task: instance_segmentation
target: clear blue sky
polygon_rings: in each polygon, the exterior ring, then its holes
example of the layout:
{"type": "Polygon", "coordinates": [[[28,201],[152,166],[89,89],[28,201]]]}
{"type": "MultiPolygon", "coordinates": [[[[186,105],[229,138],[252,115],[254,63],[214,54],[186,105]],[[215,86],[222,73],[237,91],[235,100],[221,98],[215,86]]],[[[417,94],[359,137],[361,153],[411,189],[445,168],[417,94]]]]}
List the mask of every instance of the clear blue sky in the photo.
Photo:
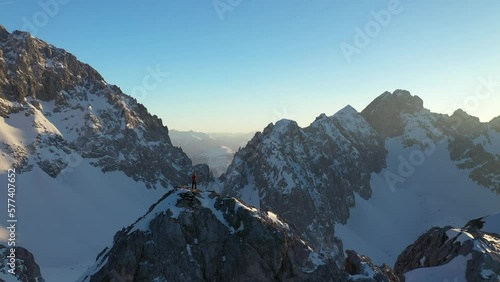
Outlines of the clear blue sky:
{"type": "Polygon", "coordinates": [[[17,0],[0,0],[0,23],[10,31],[24,28],[38,37],[70,52],[99,71],[109,83],[116,84],[126,93],[134,95],[154,114],[158,115],[169,128],[210,132],[242,132],[260,130],[270,122],[284,117],[294,119],[305,127],[321,113],[331,115],[348,104],[360,111],[377,96],[387,90],[404,89],[423,98],[426,107],[436,112],[449,113],[460,107],[486,121],[500,114],[500,12],[500,1],[419,1],[401,0],[399,5],[386,1],[363,0],[359,1],[235,0],[205,1],[183,0],[108,1],[58,0],[25,1],[17,0]],[[370,42],[356,45],[357,28],[368,34],[370,42]],[[148,67],[170,75],[159,75],[158,81],[148,80],[148,67]],[[498,87],[481,88],[480,77],[498,82],[498,87]],[[375,20],[373,13],[384,10],[391,15],[390,20],[375,20]],[[341,47],[347,44],[358,50],[347,59],[341,47]],[[137,89],[146,89],[145,95],[137,89]]]}

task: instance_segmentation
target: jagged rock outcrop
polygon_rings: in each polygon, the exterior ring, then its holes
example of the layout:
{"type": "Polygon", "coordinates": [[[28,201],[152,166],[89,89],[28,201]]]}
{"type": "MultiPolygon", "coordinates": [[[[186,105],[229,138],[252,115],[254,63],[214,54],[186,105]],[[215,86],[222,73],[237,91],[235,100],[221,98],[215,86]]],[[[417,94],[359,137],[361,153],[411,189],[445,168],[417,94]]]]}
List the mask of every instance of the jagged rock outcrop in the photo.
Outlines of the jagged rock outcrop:
{"type": "Polygon", "coordinates": [[[368,257],[362,255],[358,255],[355,251],[350,250],[346,250],[347,255],[344,263],[344,267],[346,271],[350,274],[350,279],[357,281],[390,281],[397,282],[401,281],[400,279],[393,271],[389,266],[385,264],[380,267],[376,266],[368,257]]]}
{"type": "Polygon", "coordinates": [[[405,125],[402,119],[402,114],[414,114],[424,110],[423,101],[417,96],[412,96],[407,90],[397,90],[392,93],[389,92],[385,92],[368,105],[361,113],[372,126],[384,137],[393,137],[402,135],[404,132],[405,125]]]}
{"type": "Polygon", "coordinates": [[[386,152],[383,141],[377,133],[356,110],[349,106],[332,116],[320,115],[309,127],[300,128],[295,121],[282,120],[265,128],[262,133],[257,133],[247,146],[236,153],[233,161],[224,177],[224,194],[239,197],[244,201],[264,209],[272,210],[280,214],[296,227],[316,249],[333,257],[342,257],[342,246],[339,240],[334,237],[334,223],[345,223],[349,217],[349,208],[354,206],[355,193],[366,199],[371,196],[370,181],[370,173],[380,171],[385,165],[386,152]]]}
{"type": "MultiPolygon", "coordinates": [[[[39,265],[36,262],[33,255],[29,251],[22,247],[15,247],[15,260],[14,264],[15,268],[13,269],[14,273],[13,275],[9,270],[13,270],[9,264],[11,262],[9,258],[11,246],[10,248],[0,244],[0,257],[2,258],[0,261],[0,282],[4,278],[11,282],[12,276],[16,277],[18,281],[23,282],[42,282],[46,281],[42,278],[39,265]]],[[[1,29],[0,31],[0,38],[1,36],[1,29]]]]}
{"type": "Polygon", "coordinates": [[[454,228],[450,226],[433,228],[422,235],[399,256],[395,266],[394,270],[401,278],[406,273],[415,269],[446,265],[459,256],[467,257],[467,263],[462,272],[468,281],[500,281],[500,213],[490,216],[472,220],[463,228],[454,228]]]}
{"type": "Polygon", "coordinates": [[[378,97],[364,109],[361,113],[376,131],[384,137],[396,137],[401,139],[407,147],[417,145],[425,150],[442,142],[447,142],[451,160],[455,162],[456,166],[461,169],[471,169],[470,178],[479,184],[500,194],[500,153],[497,135],[499,131],[498,119],[494,119],[488,123],[483,123],[476,117],[471,116],[461,109],[457,109],[451,116],[433,113],[423,107],[423,101],[417,96],[412,96],[408,91],[396,90],[391,95],[388,91],[378,97]]]}
{"type": "Polygon", "coordinates": [[[99,73],[88,65],[78,61],[76,57],[62,49],[55,47],[24,32],[17,31],[10,33],[1,26],[0,31],[0,114],[9,128],[24,130],[24,139],[13,142],[16,138],[1,137],[0,144],[5,160],[22,172],[30,171],[35,164],[52,177],[64,177],[64,171],[75,169],[82,158],[89,159],[93,165],[105,172],[112,171],[122,171],[135,180],[144,182],[148,187],[168,187],[189,182],[189,176],[193,169],[190,159],[178,148],[173,146],[168,135],[168,129],[157,116],[149,114],[146,108],[135,99],[123,93],[118,87],[106,83],[99,73]],[[18,128],[22,124],[30,124],[32,128],[18,128]]]}
{"type": "MultiPolygon", "coordinates": [[[[334,262],[313,251],[286,222],[272,212],[261,212],[245,205],[234,198],[224,198],[213,192],[194,193],[183,188],[168,193],[154,205],[150,209],[145,215],[132,225],[116,234],[113,246],[104,250],[98,257],[95,266],[82,276],[81,281],[107,281],[120,278],[126,281],[315,281],[350,281],[351,277],[345,270],[339,269],[334,262]]],[[[366,281],[391,281],[384,275],[386,280],[377,280],[373,278],[366,281]]]]}

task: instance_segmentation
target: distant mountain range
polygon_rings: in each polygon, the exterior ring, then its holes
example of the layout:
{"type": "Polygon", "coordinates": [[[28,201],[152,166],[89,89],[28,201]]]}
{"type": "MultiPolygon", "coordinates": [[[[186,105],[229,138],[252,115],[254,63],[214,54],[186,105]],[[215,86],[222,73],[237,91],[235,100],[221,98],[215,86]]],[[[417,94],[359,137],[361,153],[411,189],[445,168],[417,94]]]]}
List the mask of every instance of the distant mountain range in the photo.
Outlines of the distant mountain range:
{"type": "Polygon", "coordinates": [[[232,161],[234,153],[246,145],[246,144],[255,133],[206,133],[190,131],[184,131],[170,130],[169,135],[173,145],[180,147],[188,156],[193,162],[193,164],[208,164],[215,177],[219,176],[225,172],[232,161]]]}
{"type": "MultiPolygon", "coordinates": [[[[8,168],[16,168],[18,235],[19,256],[17,276],[9,275],[7,263],[0,263],[0,280],[17,281],[349,281],[429,281],[437,277],[443,281],[498,281],[500,277],[500,218],[495,214],[500,208],[500,116],[485,124],[459,109],[451,116],[430,112],[419,97],[402,90],[383,93],[360,112],[348,105],[332,116],[321,114],[307,127],[301,128],[293,120],[281,120],[252,135],[224,135],[171,131],[137,101],[103,79],[99,73],[70,54],[24,32],[9,32],[0,26],[0,174],[5,180],[8,168]],[[200,192],[186,189],[193,171],[201,175],[200,192]]],[[[7,250],[6,213],[0,213],[0,254],[6,256],[7,250]]],[[[7,210],[6,203],[1,202],[0,209],[7,210]]]]}

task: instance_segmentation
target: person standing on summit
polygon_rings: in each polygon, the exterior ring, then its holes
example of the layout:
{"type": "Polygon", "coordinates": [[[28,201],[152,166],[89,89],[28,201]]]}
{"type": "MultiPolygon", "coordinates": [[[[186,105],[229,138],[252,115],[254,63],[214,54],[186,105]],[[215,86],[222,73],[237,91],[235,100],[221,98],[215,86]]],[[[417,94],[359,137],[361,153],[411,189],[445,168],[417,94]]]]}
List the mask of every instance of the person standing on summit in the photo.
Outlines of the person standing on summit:
{"type": "Polygon", "coordinates": [[[192,189],[197,189],[197,187],[198,177],[196,173],[193,173],[192,178],[192,189]]]}

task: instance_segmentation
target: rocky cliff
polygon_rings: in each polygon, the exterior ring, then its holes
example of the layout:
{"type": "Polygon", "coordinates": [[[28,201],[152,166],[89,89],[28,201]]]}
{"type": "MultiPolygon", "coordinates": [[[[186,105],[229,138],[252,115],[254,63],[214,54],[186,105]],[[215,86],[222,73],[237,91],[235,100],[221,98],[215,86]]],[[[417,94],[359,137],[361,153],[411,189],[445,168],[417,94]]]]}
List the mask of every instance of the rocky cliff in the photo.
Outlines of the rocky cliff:
{"type": "Polygon", "coordinates": [[[331,260],[314,251],[281,217],[271,212],[262,212],[246,205],[234,198],[224,198],[214,192],[194,193],[183,188],[168,193],[148,210],[146,214],[133,224],[115,235],[113,246],[104,250],[98,257],[95,266],[82,276],[81,281],[107,281],[120,278],[126,281],[320,281],[364,281],[394,281],[387,277],[395,277],[390,269],[368,264],[366,258],[353,253],[346,263],[350,273],[340,268],[331,260]]]}

